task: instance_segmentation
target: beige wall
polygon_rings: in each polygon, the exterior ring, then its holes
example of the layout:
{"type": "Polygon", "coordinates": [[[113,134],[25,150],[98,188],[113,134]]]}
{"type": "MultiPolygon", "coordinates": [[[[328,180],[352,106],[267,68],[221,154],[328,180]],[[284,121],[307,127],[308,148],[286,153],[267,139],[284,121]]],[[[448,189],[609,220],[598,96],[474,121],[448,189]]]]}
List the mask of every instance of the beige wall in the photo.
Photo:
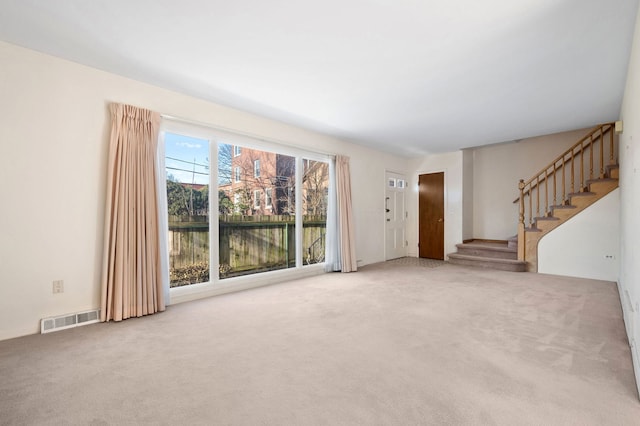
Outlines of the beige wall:
{"type": "Polygon", "coordinates": [[[618,281],[619,273],[618,257],[619,259],[620,222],[619,217],[620,207],[619,189],[616,189],[580,213],[542,237],[538,245],[537,265],[539,273],[613,281],[618,281]]]}
{"type": "Polygon", "coordinates": [[[474,167],[473,150],[466,149],[462,151],[463,173],[463,225],[462,236],[463,240],[469,240],[474,238],[474,205],[473,201],[474,193],[474,167]]]}
{"type": "Polygon", "coordinates": [[[109,102],[129,103],[167,114],[259,136],[308,149],[350,156],[356,229],[357,257],[363,265],[384,259],[384,218],[383,205],[385,184],[384,169],[406,170],[407,160],[246,113],[107,73],[8,44],[0,43],[0,191],[3,200],[0,216],[3,229],[0,241],[0,340],[37,332],[40,318],[98,308],[105,196],[109,102]],[[63,294],[52,295],[52,280],[64,280],[65,290],[63,294]]]}
{"type": "Polygon", "coordinates": [[[639,217],[640,207],[640,9],[637,16],[632,52],[629,65],[621,115],[623,121],[624,129],[619,141],[620,163],[621,230],[620,235],[620,278],[619,282],[620,294],[628,337],[631,346],[637,383],[640,383],[640,362],[637,346],[640,342],[640,221],[639,217]]]}
{"type": "Polygon", "coordinates": [[[526,139],[517,142],[505,143],[473,149],[473,238],[504,240],[517,234],[518,205],[512,203],[518,196],[518,183],[520,179],[528,179],[568,148],[589,132],[591,128],[526,139]]]}

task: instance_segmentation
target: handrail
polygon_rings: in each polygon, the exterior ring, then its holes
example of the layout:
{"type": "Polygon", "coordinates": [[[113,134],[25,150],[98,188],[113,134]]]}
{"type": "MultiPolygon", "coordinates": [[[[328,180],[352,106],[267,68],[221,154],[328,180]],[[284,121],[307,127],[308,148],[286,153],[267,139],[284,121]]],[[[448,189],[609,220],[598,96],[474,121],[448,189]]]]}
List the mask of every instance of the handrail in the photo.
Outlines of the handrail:
{"type": "Polygon", "coordinates": [[[605,123],[600,125],[595,128],[588,134],[567,150],[553,161],[549,163],[546,167],[542,168],[538,173],[533,175],[529,180],[524,182],[525,186],[532,182],[536,177],[544,173],[548,169],[555,163],[556,163],[567,155],[571,153],[578,145],[582,145],[584,141],[590,138],[597,132],[603,129],[607,126],[610,128],[602,131],[603,136],[608,130],[613,130],[614,123],[612,122],[610,123],[605,123]]]}
{"type": "MultiPolygon", "coordinates": [[[[562,157],[565,157],[572,152],[569,148],[564,154],[557,158],[555,162],[549,164],[549,166],[533,177],[527,182],[523,182],[526,187],[530,183],[536,180],[535,176],[539,176],[542,174],[555,164],[557,165],[558,161],[562,160],[562,157]]],[[[538,187],[538,184],[547,180],[547,176],[540,178],[540,182],[533,183],[530,188],[524,191],[524,195],[529,195],[529,191],[531,191],[538,187]]],[[[552,172],[554,176],[557,170],[561,168],[566,164],[571,161],[571,157],[565,159],[563,163],[555,167],[552,172]]],[[[574,154],[581,154],[585,147],[580,146],[579,150],[574,152],[574,154]]],[[[577,144],[573,146],[575,150],[576,145],[580,145],[586,140],[583,137],[577,144]]],[[[513,205],[519,201],[520,201],[520,196],[513,201],[513,205]]],[[[607,126],[604,123],[603,126],[607,126]]]]}
{"type": "MultiPolygon", "coordinates": [[[[593,137],[598,131],[602,131],[602,136],[608,131],[613,130],[614,123],[605,123],[594,128],[590,133],[585,136],[550,163],[527,181],[523,181],[525,187],[535,180],[546,171],[564,158],[564,162],[556,168],[562,167],[566,164],[572,161],[572,157],[566,158],[573,150],[574,155],[579,154],[584,150],[583,143],[589,138],[593,139],[593,137]],[[577,147],[579,147],[579,151],[575,151],[577,147]],[[609,127],[605,129],[608,125],[609,127]]],[[[539,182],[535,182],[527,191],[523,191],[525,196],[532,190],[538,186],[539,182]]],[[[517,203],[520,199],[518,196],[513,202],[513,204],[517,203]]],[[[546,177],[539,178],[540,182],[546,181],[546,177]]]]}

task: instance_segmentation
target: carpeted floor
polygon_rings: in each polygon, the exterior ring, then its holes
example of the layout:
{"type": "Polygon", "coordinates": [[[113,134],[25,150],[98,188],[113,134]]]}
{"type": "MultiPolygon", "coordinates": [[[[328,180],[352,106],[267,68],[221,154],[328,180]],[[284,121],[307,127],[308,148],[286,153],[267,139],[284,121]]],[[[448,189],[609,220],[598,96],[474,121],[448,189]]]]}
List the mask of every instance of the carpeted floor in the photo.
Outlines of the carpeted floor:
{"type": "Polygon", "coordinates": [[[609,282],[521,273],[481,270],[440,263],[432,267],[400,260],[368,266],[353,274],[330,274],[173,306],[159,315],[116,323],[99,324],[43,335],[37,335],[0,342],[0,425],[125,425],[129,424],[290,425],[640,425],[640,409],[616,286],[609,282]]]}

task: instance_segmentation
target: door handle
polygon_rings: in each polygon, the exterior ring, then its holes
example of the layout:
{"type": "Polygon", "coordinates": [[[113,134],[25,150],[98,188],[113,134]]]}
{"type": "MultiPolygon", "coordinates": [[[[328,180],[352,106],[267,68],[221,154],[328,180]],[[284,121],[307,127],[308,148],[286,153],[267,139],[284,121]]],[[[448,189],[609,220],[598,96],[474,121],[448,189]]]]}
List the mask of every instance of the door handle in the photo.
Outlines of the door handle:
{"type": "Polygon", "coordinates": [[[443,218],[439,218],[438,221],[439,222],[443,222],[443,218]]]}

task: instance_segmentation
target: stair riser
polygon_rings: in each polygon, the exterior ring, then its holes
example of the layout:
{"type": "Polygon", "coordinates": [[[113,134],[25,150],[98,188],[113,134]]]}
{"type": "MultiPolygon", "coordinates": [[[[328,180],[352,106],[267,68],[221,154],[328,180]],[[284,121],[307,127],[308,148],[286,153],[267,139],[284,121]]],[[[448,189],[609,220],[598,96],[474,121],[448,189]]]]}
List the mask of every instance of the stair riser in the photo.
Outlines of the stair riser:
{"type": "Polygon", "coordinates": [[[616,188],[618,186],[618,182],[616,181],[603,181],[601,182],[594,182],[590,184],[590,190],[591,192],[595,192],[597,194],[604,194],[609,192],[616,188]]]}
{"type": "Polygon", "coordinates": [[[538,220],[536,224],[537,228],[544,232],[551,230],[558,226],[558,225],[563,222],[559,220],[538,220]]]}
{"type": "Polygon", "coordinates": [[[501,270],[505,271],[518,272],[526,272],[526,265],[512,265],[508,264],[496,263],[484,261],[478,261],[463,259],[456,259],[450,258],[449,263],[460,265],[478,267],[489,269],[501,270]]]}
{"type": "Polygon", "coordinates": [[[589,195],[587,196],[575,196],[570,198],[571,205],[575,206],[579,209],[586,207],[592,204],[599,199],[597,195],[589,195]]]}
{"type": "Polygon", "coordinates": [[[563,221],[575,215],[579,210],[575,208],[571,209],[557,209],[553,210],[553,216],[563,221]]]}
{"type": "Polygon", "coordinates": [[[488,250],[483,249],[471,248],[458,247],[458,254],[483,257],[487,257],[499,259],[508,259],[517,260],[517,252],[512,252],[498,251],[487,249],[488,250]]]}

